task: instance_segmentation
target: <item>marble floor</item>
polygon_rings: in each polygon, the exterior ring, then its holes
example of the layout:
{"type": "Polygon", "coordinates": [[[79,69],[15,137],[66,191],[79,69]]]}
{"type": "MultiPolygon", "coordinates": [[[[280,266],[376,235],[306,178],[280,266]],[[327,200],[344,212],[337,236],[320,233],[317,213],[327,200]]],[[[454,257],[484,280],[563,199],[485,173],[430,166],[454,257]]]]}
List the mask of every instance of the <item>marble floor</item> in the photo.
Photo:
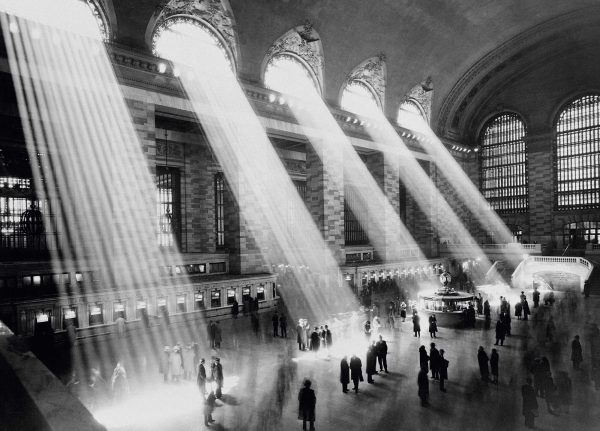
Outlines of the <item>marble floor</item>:
{"type": "MultiPolygon", "coordinates": [[[[470,430],[525,429],[521,412],[521,386],[528,375],[526,365],[531,358],[546,356],[550,360],[552,372],[568,370],[573,386],[573,401],[569,412],[549,413],[544,400],[538,398],[539,414],[535,428],[543,430],[600,430],[600,392],[590,380],[590,354],[583,328],[586,321],[594,320],[600,307],[600,298],[581,299],[573,312],[558,304],[528,321],[512,320],[512,334],[498,350],[500,357],[500,383],[495,385],[481,381],[477,361],[477,348],[483,345],[489,355],[495,339],[493,329],[486,330],[481,319],[474,330],[441,328],[435,341],[438,348],[443,348],[449,361],[447,392],[442,394],[435,381],[430,380],[430,407],[422,407],[417,395],[418,347],[432,341],[426,332],[419,339],[413,336],[411,323],[407,320],[399,331],[383,330],[383,335],[389,346],[388,362],[389,374],[375,375],[375,384],[361,383],[359,394],[342,392],[339,382],[339,364],[341,355],[357,351],[365,365],[363,338],[346,339],[334,331],[334,347],[328,356],[315,357],[311,352],[299,352],[293,330],[286,339],[271,337],[269,316],[263,316],[262,332],[258,338],[251,332],[249,318],[242,318],[223,323],[223,343],[220,350],[202,352],[208,362],[215,353],[221,358],[225,379],[225,395],[217,403],[211,430],[301,430],[303,425],[297,418],[297,394],[304,378],[310,378],[317,395],[316,429],[320,431],[355,430],[470,430]],[[581,335],[585,359],[581,371],[574,371],[570,359],[570,342],[575,334],[581,335]],[[555,343],[545,341],[545,321],[552,313],[557,329],[555,343]]],[[[129,346],[128,355],[120,354],[128,370],[131,392],[127,398],[119,402],[84,399],[98,419],[111,430],[204,430],[201,399],[194,381],[166,384],[158,371],[158,358],[151,355],[141,360],[132,345],[145,343],[143,334],[129,334],[125,342],[129,346]]],[[[115,355],[115,349],[94,345],[95,352],[109,352],[105,356],[115,355]]],[[[105,364],[102,372],[108,381],[112,364],[105,364]]],[[[80,350],[90,352],[90,344],[74,347],[80,350]]],[[[95,343],[112,343],[106,339],[95,343]]]]}

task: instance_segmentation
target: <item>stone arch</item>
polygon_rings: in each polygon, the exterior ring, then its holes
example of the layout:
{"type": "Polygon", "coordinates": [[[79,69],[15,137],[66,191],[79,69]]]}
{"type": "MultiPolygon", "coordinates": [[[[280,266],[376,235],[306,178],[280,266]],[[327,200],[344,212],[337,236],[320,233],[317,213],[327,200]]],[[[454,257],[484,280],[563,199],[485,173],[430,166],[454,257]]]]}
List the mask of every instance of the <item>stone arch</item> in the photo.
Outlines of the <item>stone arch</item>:
{"type": "Polygon", "coordinates": [[[213,32],[220,40],[228,53],[236,71],[240,60],[239,44],[234,16],[228,0],[170,0],[165,4],[163,3],[158,6],[150,20],[146,29],[145,40],[148,48],[152,51],[153,45],[153,37],[157,29],[171,19],[179,17],[186,18],[190,18],[196,20],[213,32]]]}
{"type": "Polygon", "coordinates": [[[112,0],[85,0],[92,11],[99,24],[100,30],[104,37],[105,41],[110,41],[116,38],[117,30],[117,23],[116,16],[112,2],[112,0]]]}
{"type": "Polygon", "coordinates": [[[268,50],[263,60],[261,67],[261,82],[264,82],[265,72],[270,61],[279,55],[289,55],[300,60],[310,73],[317,85],[320,95],[324,94],[324,76],[323,72],[324,64],[324,60],[322,44],[318,34],[309,21],[303,25],[294,27],[276,40],[268,50]]]}
{"type": "Polygon", "coordinates": [[[366,59],[353,69],[346,77],[343,84],[340,89],[338,101],[341,101],[344,91],[349,84],[356,82],[366,86],[372,93],[375,97],[377,104],[383,112],[385,109],[385,94],[387,74],[386,59],[385,55],[381,53],[379,55],[366,59]]]}

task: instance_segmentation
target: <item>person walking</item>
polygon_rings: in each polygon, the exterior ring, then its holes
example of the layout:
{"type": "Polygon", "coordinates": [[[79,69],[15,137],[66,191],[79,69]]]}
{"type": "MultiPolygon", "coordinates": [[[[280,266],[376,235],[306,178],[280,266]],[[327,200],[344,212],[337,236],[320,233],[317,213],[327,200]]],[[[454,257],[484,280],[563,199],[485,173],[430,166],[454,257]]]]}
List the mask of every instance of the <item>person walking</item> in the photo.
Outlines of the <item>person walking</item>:
{"type": "Polygon", "coordinates": [[[279,317],[278,313],[276,310],[272,316],[273,338],[274,337],[278,337],[279,317]]]}
{"type": "Polygon", "coordinates": [[[325,325],[325,340],[327,345],[330,350],[332,346],[332,334],[329,328],[328,329],[328,325],[325,325]]]}
{"type": "Polygon", "coordinates": [[[430,346],[429,359],[430,357],[430,367],[432,374],[432,378],[436,380],[440,379],[439,378],[439,367],[440,357],[438,349],[436,347],[435,343],[431,343],[430,346]]]}
{"type": "Polygon", "coordinates": [[[506,332],[505,334],[505,326],[501,320],[498,320],[496,326],[496,331],[495,329],[496,335],[496,340],[495,345],[499,345],[499,342],[502,347],[505,339],[506,332]]]}
{"type": "Polygon", "coordinates": [[[537,287],[534,287],[534,291],[532,295],[534,306],[534,308],[538,308],[539,304],[540,297],[540,293],[537,289],[537,287]]]}
{"type": "Polygon", "coordinates": [[[310,337],[310,347],[313,352],[318,353],[320,346],[320,335],[318,327],[315,326],[313,331],[310,337]]]}
{"type": "Polygon", "coordinates": [[[216,398],[215,394],[211,389],[211,391],[206,398],[204,404],[204,422],[205,426],[210,426],[210,423],[212,423],[216,421],[212,418],[212,414],[214,411],[216,403],[216,398]]]}
{"type": "Polygon", "coordinates": [[[284,313],[283,315],[283,312],[279,318],[279,323],[281,335],[282,338],[287,338],[287,319],[284,313]]]}
{"type": "Polygon", "coordinates": [[[385,340],[383,340],[382,335],[379,335],[379,340],[376,345],[376,350],[380,371],[381,372],[386,371],[384,372],[388,373],[387,362],[387,358],[388,348],[387,344],[385,340]]]}
{"type": "Polygon", "coordinates": [[[444,349],[440,349],[439,352],[440,357],[439,360],[440,367],[439,368],[439,375],[440,389],[442,392],[446,392],[444,381],[448,379],[448,377],[447,370],[449,365],[449,361],[445,359],[444,354],[445,353],[444,349]]]}
{"type": "Polygon", "coordinates": [[[214,348],[216,349],[220,349],[222,341],[222,332],[221,328],[220,323],[218,320],[215,324],[214,339],[214,348]]]}
{"type": "Polygon", "coordinates": [[[535,418],[538,407],[536,396],[534,389],[532,386],[532,382],[531,378],[526,378],[526,384],[522,386],[522,413],[525,419],[525,426],[532,429],[535,428],[535,418]]]}
{"type": "Polygon", "coordinates": [[[421,401],[421,406],[427,406],[429,397],[429,382],[427,372],[423,367],[419,372],[417,381],[418,385],[418,395],[421,401]]]}
{"type": "Polygon", "coordinates": [[[429,329],[430,337],[433,338],[437,338],[436,333],[438,332],[437,325],[437,318],[433,314],[429,316],[429,329]]]}
{"type": "Polygon", "coordinates": [[[342,385],[342,389],[343,393],[347,393],[348,391],[348,385],[350,381],[350,368],[348,363],[347,356],[344,356],[341,361],[340,366],[340,382],[342,385]]]}
{"type": "Polygon", "coordinates": [[[297,340],[298,346],[300,351],[304,351],[306,347],[305,339],[306,333],[301,321],[300,319],[296,327],[297,336],[297,340]]]}
{"type": "Polygon", "coordinates": [[[492,377],[492,383],[496,384],[497,386],[498,382],[498,374],[499,356],[496,349],[492,349],[492,352],[490,358],[490,365],[492,377]]]}
{"type": "Polygon", "coordinates": [[[484,302],[483,310],[485,319],[485,329],[490,329],[491,323],[491,310],[490,305],[488,300],[486,299],[484,302]]]}
{"type": "Polygon", "coordinates": [[[298,418],[303,421],[303,430],[307,429],[306,427],[307,421],[310,425],[310,431],[314,431],[315,429],[314,424],[315,420],[316,400],[316,396],[314,392],[311,388],[311,381],[307,379],[304,382],[304,387],[300,391],[298,396],[299,404],[299,411],[298,418]]]}
{"type": "Polygon", "coordinates": [[[429,370],[428,366],[429,362],[429,358],[430,359],[427,353],[425,346],[421,345],[419,349],[419,358],[420,368],[425,370],[426,374],[429,370]]]}
{"type": "Polygon", "coordinates": [[[528,320],[528,317],[531,313],[529,305],[527,299],[523,299],[521,302],[523,311],[523,320],[528,320]]]}
{"type": "Polygon", "coordinates": [[[359,382],[364,380],[362,373],[362,363],[360,359],[355,355],[353,355],[350,360],[350,365],[351,379],[353,382],[354,386],[353,390],[358,394],[359,386],[359,382]]]}
{"type": "Polygon", "coordinates": [[[239,313],[239,304],[235,297],[232,303],[231,310],[232,316],[233,318],[237,318],[239,313]]]}
{"type": "Polygon", "coordinates": [[[223,370],[222,366],[220,362],[220,358],[216,357],[213,362],[211,369],[211,379],[216,385],[215,395],[217,399],[221,399],[222,395],[222,389],[224,381],[223,370]]]}
{"type": "Polygon", "coordinates": [[[373,342],[369,347],[367,351],[366,358],[366,364],[367,382],[373,384],[374,382],[372,378],[373,374],[377,374],[376,365],[377,356],[375,350],[375,345],[373,342]]]}
{"type": "Polygon", "coordinates": [[[583,359],[582,347],[579,340],[580,336],[576,334],[571,344],[571,360],[573,363],[573,367],[576,371],[580,369],[580,365],[583,359]]]}
{"type": "Polygon", "coordinates": [[[420,325],[420,318],[418,314],[415,309],[415,312],[412,319],[413,325],[414,336],[420,338],[420,334],[421,330],[420,325]]]}
{"type": "Polygon", "coordinates": [[[198,367],[197,384],[198,387],[203,398],[206,394],[206,383],[207,379],[206,370],[204,364],[205,364],[205,360],[206,359],[202,358],[198,367]]]}
{"type": "Polygon", "coordinates": [[[480,346],[478,350],[478,361],[480,372],[481,378],[484,382],[489,380],[489,371],[488,364],[489,360],[488,356],[484,350],[483,346],[480,346]]]}

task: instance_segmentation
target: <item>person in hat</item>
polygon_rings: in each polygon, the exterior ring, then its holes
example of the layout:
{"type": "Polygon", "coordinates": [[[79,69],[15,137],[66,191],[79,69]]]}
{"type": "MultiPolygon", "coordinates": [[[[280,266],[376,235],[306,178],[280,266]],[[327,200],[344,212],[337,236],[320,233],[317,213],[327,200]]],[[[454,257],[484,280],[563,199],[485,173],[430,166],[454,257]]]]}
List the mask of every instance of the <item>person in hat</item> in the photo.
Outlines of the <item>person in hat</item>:
{"type": "Polygon", "coordinates": [[[202,358],[198,367],[197,384],[202,396],[205,396],[206,392],[206,383],[207,379],[205,365],[204,367],[205,362],[205,358],[202,358]]]}
{"type": "Polygon", "coordinates": [[[448,378],[447,369],[448,369],[449,361],[445,359],[444,354],[445,353],[444,349],[440,349],[439,352],[439,380],[440,384],[439,384],[441,392],[446,392],[445,386],[444,383],[448,378]]]}
{"type": "Polygon", "coordinates": [[[220,362],[220,357],[215,357],[211,369],[211,377],[212,381],[216,383],[215,395],[217,399],[221,399],[222,395],[222,390],[224,379],[222,366],[220,362]]]}
{"type": "Polygon", "coordinates": [[[174,383],[178,383],[183,373],[183,363],[179,345],[176,345],[173,349],[169,358],[170,366],[171,377],[174,383]]]}
{"type": "Polygon", "coordinates": [[[165,383],[168,383],[170,376],[170,360],[171,350],[170,346],[165,346],[163,350],[163,355],[160,363],[160,367],[159,370],[162,375],[163,373],[163,378],[165,383]]]}
{"type": "Polygon", "coordinates": [[[303,421],[303,430],[306,430],[306,423],[309,422],[311,431],[315,430],[314,424],[315,418],[316,397],[314,392],[311,388],[311,381],[307,379],[304,382],[304,387],[300,391],[298,396],[299,404],[299,410],[298,419],[303,421]]]}

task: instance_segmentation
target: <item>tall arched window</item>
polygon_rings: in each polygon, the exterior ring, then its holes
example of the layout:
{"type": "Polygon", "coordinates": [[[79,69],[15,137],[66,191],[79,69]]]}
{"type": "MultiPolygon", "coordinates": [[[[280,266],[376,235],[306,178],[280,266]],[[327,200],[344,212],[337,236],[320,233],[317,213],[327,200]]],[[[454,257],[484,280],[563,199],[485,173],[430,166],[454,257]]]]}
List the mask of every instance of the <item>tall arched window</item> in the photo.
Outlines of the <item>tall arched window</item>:
{"type": "Polygon", "coordinates": [[[217,33],[202,22],[194,18],[177,16],[178,17],[168,18],[156,27],[152,40],[153,46],[153,51],[155,55],[184,63],[188,63],[189,57],[195,48],[202,53],[202,58],[195,59],[202,62],[202,63],[215,66],[215,70],[219,71],[223,61],[232,70],[234,69],[232,59],[232,55],[217,33]],[[194,48],[189,46],[189,41],[193,41],[194,48]]]}
{"type": "Polygon", "coordinates": [[[502,113],[490,119],[483,129],[480,137],[481,153],[481,189],[482,193],[489,203],[492,209],[501,212],[516,212],[527,211],[528,204],[527,150],[525,141],[526,131],[525,125],[518,115],[511,113],[502,113]]]}
{"type": "Polygon", "coordinates": [[[555,156],[556,160],[556,204],[558,209],[583,209],[600,207],[600,95],[588,95],[570,102],[561,110],[555,126],[556,138],[555,156]]]}
{"type": "Polygon", "coordinates": [[[414,121],[419,118],[426,122],[424,112],[422,107],[416,101],[408,99],[402,102],[400,106],[398,111],[397,122],[399,125],[408,124],[412,121],[414,121]]]}
{"type": "Polygon", "coordinates": [[[301,59],[291,54],[283,53],[276,55],[269,59],[264,72],[264,83],[267,88],[286,94],[298,97],[302,97],[308,91],[312,91],[319,92],[317,83],[311,72],[301,59]]]}
{"type": "Polygon", "coordinates": [[[360,115],[372,117],[374,112],[375,113],[381,110],[375,94],[371,87],[361,80],[353,80],[348,82],[343,91],[340,104],[342,109],[360,115]]]}

